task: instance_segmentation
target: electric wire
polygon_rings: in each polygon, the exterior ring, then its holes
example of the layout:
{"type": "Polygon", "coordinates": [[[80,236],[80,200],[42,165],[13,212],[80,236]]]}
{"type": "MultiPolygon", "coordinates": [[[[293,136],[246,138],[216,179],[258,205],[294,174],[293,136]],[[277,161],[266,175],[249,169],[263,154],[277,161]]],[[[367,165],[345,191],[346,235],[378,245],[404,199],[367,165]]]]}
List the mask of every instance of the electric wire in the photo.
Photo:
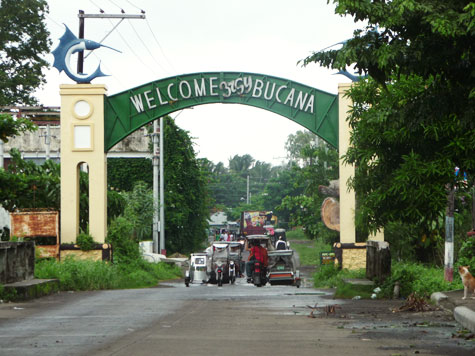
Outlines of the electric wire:
{"type": "Polygon", "coordinates": [[[104,11],[103,9],[91,0],[89,0],[94,6],[98,8],[101,13],[105,12],[104,11]]]}
{"type": "Polygon", "coordinates": [[[107,0],[111,3],[112,3],[112,4],[120,9],[122,13],[126,13],[125,12],[122,7],[121,7],[111,0],[107,0]]]}
{"type": "MultiPolygon", "coordinates": [[[[177,72],[175,68],[165,53],[165,52],[153,30],[147,17],[145,19],[148,27],[155,41],[159,48],[162,55],[168,64],[174,72],[177,72]]],[[[137,6],[130,1],[126,0],[130,5],[141,11],[142,15],[146,13],[143,9],[137,6]]]]}
{"type": "Polygon", "coordinates": [[[168,72],[157,60],[141,37],[138,33],[133,25],[129,19],[128,22],[131,27],[136,35],[139,39],[154,62],[157,63],[160,68],[166,73],[168,72]]]}
{"type": "MultiPolygon", "coordinates": [[[[142,64],[149,69],[156,75],[159,76],[159,75],[155,70],[155,69],[151,67],[142,60],[137,54],[134,50],[125,39],[122,35],[118,29],[116,29],[117,32],[122,40],[126,45],[129,49],[142,64]]],[[[109,21],[112,25],[112,23],[109,19],[109,21]]]]}
{"type": "MultiPolygon", "coordinates": [[[[112,73],[114,72],[107,66],[108,65],[103,64],[98,56],[95,52],[91,52],[94,57],[99,61],[101,66],[105,68],[107,72],[112,73]]],[[[118,76],[114,75],[111,75],[111,77],[115,80],[123,87],[125,87],[124,83],[120,80],[118,76]]]]}
{"type": "Polygon", "coordinates": [[[150,30],[150,31],[162,54],[165,59],[174,72],[177,72],[175,68],[166,55],[160,43],[154,33],[147,18],[145,19],[147,24],[147,25],[150,30]]]}
{"type": "Polygon", "coordinates": [[[55,24],[59,27],[62,27],[60,28],[64,29],[64,25],[59,24],[59,23],[52,18],[49,14],[45,14],[46,17],[55,24]]]}

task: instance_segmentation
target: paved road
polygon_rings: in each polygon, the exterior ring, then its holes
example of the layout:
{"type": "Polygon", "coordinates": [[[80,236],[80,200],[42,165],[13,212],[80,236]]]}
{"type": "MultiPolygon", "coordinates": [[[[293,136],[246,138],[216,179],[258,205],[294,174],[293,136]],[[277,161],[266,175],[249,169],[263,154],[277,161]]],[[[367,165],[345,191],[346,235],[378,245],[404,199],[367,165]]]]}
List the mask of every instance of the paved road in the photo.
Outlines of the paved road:
{"type": "Polygon", "coordinates": [[[166,283],[161,288],[74,293],[63,293],[26,303],[0,305],[0,355],[213,355],[217,354],[304,355],[411,355],[415,354],[448,355],[473,355],[475,343],[451,336],[459,329],[451,315],[441,311],[421,314],[395,313],[390,311],[401,302],[381,301],[345,301],[331,299],[331,291],[279,286],[257,288],[240,279],[236,285],[213,286],[195,285],[185,289],[183,282],[166,283]],[[334,313],[325,314],[325,306],[338,305],[334,313]],[[309,317],[315,304],[314,318],[309,317]]]}

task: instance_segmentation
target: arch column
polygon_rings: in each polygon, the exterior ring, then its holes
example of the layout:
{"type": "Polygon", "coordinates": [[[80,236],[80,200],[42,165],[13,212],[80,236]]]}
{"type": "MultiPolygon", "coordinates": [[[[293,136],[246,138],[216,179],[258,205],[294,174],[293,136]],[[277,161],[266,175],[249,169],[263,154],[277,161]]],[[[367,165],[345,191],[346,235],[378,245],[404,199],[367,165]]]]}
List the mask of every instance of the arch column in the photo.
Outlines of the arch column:
{"type": "Polygon", "coordinates": [[[355,192],[347,187],[347,180],[354,176],[354,165],[344,163],[342,157],[348,150],[350,143],[350,137],[351,129],[347,120],[347,113],[351,108],[352,102],[350,98],[345,97],[345,93],[350,89],[352,83],[344,83],[338,85],[339,115],[339,152],[340,206],[340,243],[356,243],[355,220],[355,192]]]}
{"type": "MultiPolygon", "coordinates": [[[[343,83],[338,85],[339,113],[339,166],[340,188],[340,243],[356,243],[355,218],[355,213],[356,205],[355,192],[347,186],[348,179],[354,176],[355,172],[354,165],[344,163],[342,157],[347,151],[350,145],[350,140],[351,128],[347,120],[347,115],[352,105],[352,100],[344,95],[351,87],[354,83],[343,83]]],[[[371,234],[368,239],[373,240],[384,241],[384,229],[376,231],[376,234],[371,234]]]]}
{"type": "Polygon", "coordinates": [[[89,232],[96,242],[104,243],[107,231],[107,163],[104,148],[104,98],[107,90],[105,85],[79,84],[60,86],[61,104],[61,235],[61,243],[75,243],[79,230],[79,165],[87,162],[89,169],[89,232]]]}

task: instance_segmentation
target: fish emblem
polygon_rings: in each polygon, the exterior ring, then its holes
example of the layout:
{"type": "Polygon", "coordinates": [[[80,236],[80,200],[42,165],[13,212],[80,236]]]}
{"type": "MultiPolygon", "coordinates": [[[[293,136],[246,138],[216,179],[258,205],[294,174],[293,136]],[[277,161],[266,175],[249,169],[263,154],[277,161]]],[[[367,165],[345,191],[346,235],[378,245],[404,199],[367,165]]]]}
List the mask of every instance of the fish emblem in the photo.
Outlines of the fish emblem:
{"type": "Polygon", "coordinates": [[[100,68],[100,62],[96,70],[91,74],[81,73],[77,73],[71,69],[70,62],[71,55],[72,55],[80,51],[89,50],[94,50],[100,47],[106,47],[119,52],[121,52],[115,49],[90,40],[82,39],[77,38],[65,24],[66,29],[65,32],[61,38],[58,47],[51,52],[54,56],[54,60],[53,67],[57,68],[59,72],[64,71],[68,76],[70,78],[78,83],[89,83],[95,78],[108,75],[103,73],[100,68]]]}

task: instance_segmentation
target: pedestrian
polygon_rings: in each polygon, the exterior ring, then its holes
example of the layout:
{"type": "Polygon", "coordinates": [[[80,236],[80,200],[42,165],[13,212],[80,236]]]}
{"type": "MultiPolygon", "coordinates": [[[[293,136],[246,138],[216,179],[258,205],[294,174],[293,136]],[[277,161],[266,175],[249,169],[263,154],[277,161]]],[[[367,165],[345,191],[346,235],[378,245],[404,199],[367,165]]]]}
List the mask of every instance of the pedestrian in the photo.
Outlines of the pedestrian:
{"type": "Polygon", "coordinates": [[[223,230],[222,234],[221,235],[221,241],[227,241],[228,239],[228,235],[226,231],[227,230],[223,230]]]}

